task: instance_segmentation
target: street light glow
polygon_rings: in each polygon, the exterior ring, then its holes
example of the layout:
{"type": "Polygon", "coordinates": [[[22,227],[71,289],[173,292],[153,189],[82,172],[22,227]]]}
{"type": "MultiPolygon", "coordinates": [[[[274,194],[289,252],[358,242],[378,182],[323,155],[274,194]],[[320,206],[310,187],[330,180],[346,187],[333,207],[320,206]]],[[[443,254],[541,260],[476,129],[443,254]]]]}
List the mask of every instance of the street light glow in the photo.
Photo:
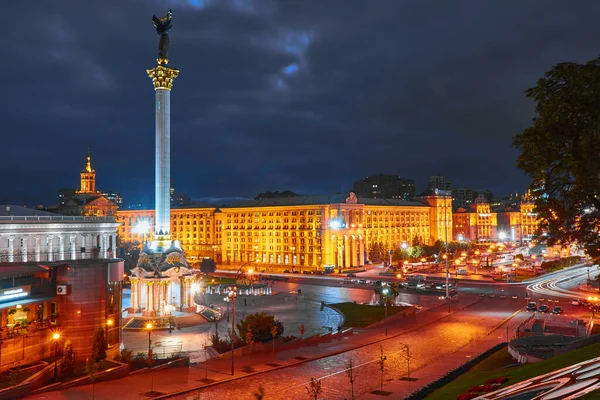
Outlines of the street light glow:
{"type": "Polygon", "coordinates": [[[58,340],[60,338],[60,334],[57,332],[55,332],[52,337],[54,341],[55,340],[58,340]]]}
{"type": "Polygon", "coordinates": [[[151,330],[153,326],[151,322],[148,322],[146,325],[146,329],[151,330]]]}
{"type": "Polygon", "coordinates": [[[133,233],[141,234],[145,234],[149,233],[150,229],[150,222],[145,219],[141,219],[136,222],[136,223],[133,229],[132,230],[133,233]]]}

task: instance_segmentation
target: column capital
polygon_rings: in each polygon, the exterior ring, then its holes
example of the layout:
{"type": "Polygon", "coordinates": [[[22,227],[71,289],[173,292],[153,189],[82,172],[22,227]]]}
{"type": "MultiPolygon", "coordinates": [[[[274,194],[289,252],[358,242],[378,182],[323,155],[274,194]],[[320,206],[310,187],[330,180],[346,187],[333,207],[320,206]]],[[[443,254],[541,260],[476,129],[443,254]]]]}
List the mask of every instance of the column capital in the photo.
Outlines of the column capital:
{"type": "Polygon", "coordinates": [[[173,83],[174,79],[179,75],[179,70],[174,69],[166,67],[162,65],[159,65],[154,68],[146,70],[148,75],[152,80],[155,90],[160,89],[164,89],[171,90],[173,83]]]}

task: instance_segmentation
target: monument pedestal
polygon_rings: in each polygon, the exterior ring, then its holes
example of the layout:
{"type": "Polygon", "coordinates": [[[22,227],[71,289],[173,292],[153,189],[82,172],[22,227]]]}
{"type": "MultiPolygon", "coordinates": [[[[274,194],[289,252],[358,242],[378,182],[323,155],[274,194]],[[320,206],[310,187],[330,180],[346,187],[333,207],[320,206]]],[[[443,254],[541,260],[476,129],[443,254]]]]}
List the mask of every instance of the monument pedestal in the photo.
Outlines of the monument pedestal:
{"type": "Polygon", "coordinates": [[[157,312],[155,311],[148,311],[144,310],[142,313],[142,316],[145,317],[155,317],[157,316],[157,312]]]}

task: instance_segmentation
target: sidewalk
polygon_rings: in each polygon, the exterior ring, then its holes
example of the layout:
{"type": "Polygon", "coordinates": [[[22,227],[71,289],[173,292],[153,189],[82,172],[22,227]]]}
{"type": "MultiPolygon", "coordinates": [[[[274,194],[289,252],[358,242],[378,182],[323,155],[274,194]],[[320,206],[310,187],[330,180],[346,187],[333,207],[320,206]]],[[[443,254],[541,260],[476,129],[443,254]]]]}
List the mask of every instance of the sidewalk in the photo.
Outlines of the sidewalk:
{"type": "MultiPolygon", "coordinates": [[[[120,393],[123,399],[136,399],[147,398],[147,393],[152,390],[159,393],[157,399],[170,397],[181,391],[181,398],[191,395],[195,389],[249,376],[327,357],[384,340],[384,327],[366,330],[359,330],[351,337],[301,348],[282,351],[274,355],[269,351],[243,356],[235,356],[235,377],[231,378],[231,358],[230,354],[220,359],[215,359],[203,364],[196,364],[187,369],[178,368],[134,374],[122,379],[96,383],[94,390],[96,399],[113,399],[115,393],[120,393]]],[[[436,308],[419,313],[415,316],[390,321],[388,328],[389,333],[388,338],[418,329],[448,316],[446,304],[436,308]]],[[[92,385],[87,385],[60,391],[44,393],[45,399],[91,399],[92,385]]],[[[481,300],[474,296],[461,298],[461,303],[452,305],[454,313],[477,303],[481,300]]]]}
{"type": "MultiPolygon", "coordinates": [[[[458,351],[454,353],[441,358],[436,362],[414,371],[411,371],[410,376],[415,381],[401,380],[396,380],[383,386],[383,390],[392,394],[383,397],[390,399],[402,399],[421,387],[431,383],[465,363],[471,358],[475,357],[499,343],[507,341],[507,330],[511,338],[517,326],[527,315],[521,312],[515,315],[501,324],[487,335],[472,342],[458,351]]],[[[381,399],[383,395],[367,394],[359,397],[360,399],[369,400],[381,399]]],[[[403,377],[407,377],[406,373],[403,377]]]]}

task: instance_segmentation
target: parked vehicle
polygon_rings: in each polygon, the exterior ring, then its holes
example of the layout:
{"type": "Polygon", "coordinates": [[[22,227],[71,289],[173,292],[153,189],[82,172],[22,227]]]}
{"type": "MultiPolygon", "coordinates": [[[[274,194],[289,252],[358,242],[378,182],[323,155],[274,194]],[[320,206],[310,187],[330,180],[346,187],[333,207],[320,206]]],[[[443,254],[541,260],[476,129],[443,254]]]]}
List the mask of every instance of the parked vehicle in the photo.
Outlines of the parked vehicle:
{"type": "Polygon", "coordinates": [[[357,276],[353,273],[349,273],[348,272],[347,277],[355,277],[357,276]]]}
{"type": "Polygon", "coordinates": [[[581,305],[580,300],[578,299],[573,299],[571,302],[572,305],[577,306],[581,305]]]}
{"type": "Polygon", "coordinates": [[[529,302],[527,305],[526,309],[527,311],[531,311],[533,312],[537,311],[537,306],[535,302],[529,302]]]}
{"type": "Polygon", "coordinates": [[[539,306],[537,311],[541,313],[548,313],[550,310],[548,306],[544,304],[539,306]]]}

